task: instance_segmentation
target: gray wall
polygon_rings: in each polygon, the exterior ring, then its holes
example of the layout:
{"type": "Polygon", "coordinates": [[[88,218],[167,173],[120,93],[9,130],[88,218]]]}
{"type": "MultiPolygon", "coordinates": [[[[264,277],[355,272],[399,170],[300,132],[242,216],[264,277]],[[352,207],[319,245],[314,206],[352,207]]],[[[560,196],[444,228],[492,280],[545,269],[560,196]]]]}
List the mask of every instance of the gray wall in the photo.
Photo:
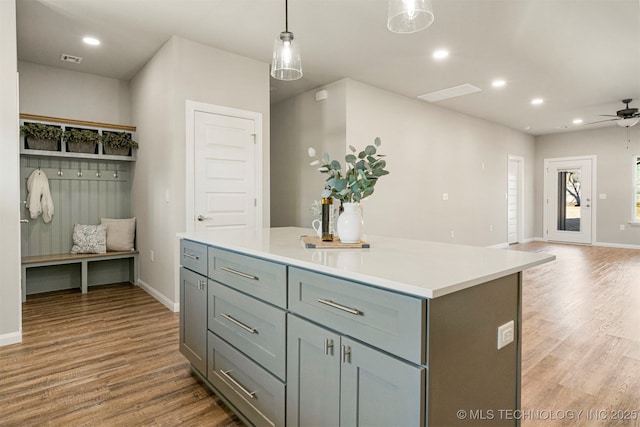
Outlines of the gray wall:
{"type": "Polygon", "coordinates": [[[0,248],[0,346],[22,341],[21,312],[20,255],[19,168],[18,123],[18,103],[16,24],[16,9],[14,0],[2,0],[0,4],[0,49],[2,56],[0,64],[0,144],[2,151],[0,158],[0,239],[1,243],[0,248]]]}
{"type": "Polygon", "coordinates": [[[138,227],[140,258],[140,283],[169,307],[176,309],[179,298],[179,292],[176,267],[179,263],[176,233],[186,230],[185,202],[186,172],[185,123],[186,118],[185,101],[190,100],[263,113],[263,166],[264,226],[269,227],[269,124],[270,120],[269,93],[269,65],[177,37],[172,37],[132,80],[132,118],[137,127],[139,141],[145,143],[146,148],[139,151],[133,174],[132,204],[133,214],[147,220],[138,227]],[[154,251],[154,262],[150,258],[150,251],[154,251]],[[165,194],[169,194],[169,202],[165,201],[165,194]]]}
{"type": "Polygon", "coordinates": [[[346,81],[342,80],[322,88],[327,91],[328,99],[321,101],[315,101],[316,90],[308,92],[296,97],[290,98],[272,106],[271,117],[273,125],[271,143],[272,147],[271,166],[271,207],[272,227],[282,226],[295,225],[310,227],[313,217],[310,208],[313,200],[319,200],[323,189],[325,176],[317,172],[316,168],[308,165],[313,159],[308,157],[308,148],[312,146],[320,157],[324,151],[334,158],[344,153],[346,142],[346,81]]]}
{"type": "MultiPolygon", "coordinates": [[[[342,143],[342,154],[350,144],[361,150],[378,136],[383,140],[380,152],[386,154],[390,175],[383,177],[377,185],[375,193],[363,203],[366,233],[486,246],[504,244],[507,240],[507,206],[506,202],[508,155],[517,155],[525,158],[524,240],[533,238],[534,140],[532,136],[485,121],[460,114],[347,79],[332,86],[346,89],[343,108],[339,103],[330,114],[320,114],[322,107],[313,101],[313,91],[273,106],[272,119],[275,152],[284,153],[282,157],[274,156],[272,160],[274,199],[279,188],[283,188],[281,199],[292,198],[282,203],[286,208],[274,203],[272,224],[309,227],[310,215],[307,208],[322,190],[324,176],[308,166],[307,147],[328,144],[329,150],[342,143]],[[287,170],[285,177],[277,185],[275,176],[281,168],[287,170]],[[442,201],[442,193],[448,193],[449,201],[442,201]],[[343,144],[341,133],[345,125],[345,140],[343,144]]],[[[339,151],[330,154],[343,159],[339,151]]],[[[330,85],[329,102],[333,99],[330,85]]]]}
{"type": "Polygon", "coordinates": [[[130,95],[129,82],[85,73],[75,72],[27,62],[19,61],[18,70],[20,74],[20,112],[23,113],[124,125],[130,125],[130,95]]]}
{"type": "Polygon", "coordinates": [[[537,236],[543,236],[544,159],[551,158],[572,157],[584,155],[595,155],[597,159],[597,178],[593,193],[596,210],[596,235],[594,239],[597,244],[608,244],[640,246],[640,225],[630,225],[633,194],[632,175],[633,177],[632,156],[640,154],[640,124],[628,129],[616,126],[536,137],[536,192],[535,196],[536,206],[535,228],[537,236]],[[606,200],[599,199],[599,194],[606,194],[606,200]],[[625,225],[625,231],[620,231],[620,225],[625,225]]]}

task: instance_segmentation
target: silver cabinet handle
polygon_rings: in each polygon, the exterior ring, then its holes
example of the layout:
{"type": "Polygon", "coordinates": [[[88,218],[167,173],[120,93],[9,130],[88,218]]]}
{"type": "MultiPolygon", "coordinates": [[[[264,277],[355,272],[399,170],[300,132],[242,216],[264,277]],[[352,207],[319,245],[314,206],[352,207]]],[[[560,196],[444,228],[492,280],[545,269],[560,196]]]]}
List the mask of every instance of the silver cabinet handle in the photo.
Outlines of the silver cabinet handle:
{"type": "Polygon", "coordinates": [[[27,223],[30,221],[27,219],[22,219],[21,218],[20,223],[27,223]]]}
{"type": "Polygon", "coordinates": [[[248,332],[252,333],[253,334],[258,334],[258,330],[254,328],[249,326],[242,322],[234,318],[230,315],[221,312],[221,316],[232,323],[248,332]]]}
{"type": "Polygon", "coordinates": [[[241,272],[227,267],[220,267],[221,270],[246,278],[252,280],[259,280],[259,277],[241,272]]]}
{"type": "Polygon", "coordinates": [[[198,283],[198,287],[200,290],[204,290],[206,286],[206,281],[204,280],[199,280],[198,283]]]}
{"type": "Polygon", "coordinates": [[[251,392],[244,387],[240,384],[233,378],[228,374],[232,371],[230,370],[227,371],[219,370],[220,375],[221,374],[237,388],[250,398],[255,400],[256,396],[256,392],[251,392]]]}
{"type": "Polygon", "coordinates": [[[317,299],[318,302],[329,306],[349,313],[355,315],[361,315],[364,313],[363,312],[357,309],[345,306],[326,299],[317,299]]]}
{"type": "Polygon", "coordinates": [[[324,354],[327,355],[333,355],[333,351],[334,345],[333,340],[325,338],[324,341],[324,354]]]}
{"type": "Polygon", "coordinates": [[[351,347],[342,345],[341,348],[341,357],[342,363],[351,363],[351,347]]]}
{"type": "Polygon", "coordinates": [[[194,260],[198,260],[199,258],[198,256],[189,254],[190,253],[183,253],[183,256],[194,260]]]}
{"type": "Polygon", "coordinates": [[[197,220],[201,222],[209,220],[213,219],[211,218],[209,218],[202,215],[198,215],[197,220]]]}

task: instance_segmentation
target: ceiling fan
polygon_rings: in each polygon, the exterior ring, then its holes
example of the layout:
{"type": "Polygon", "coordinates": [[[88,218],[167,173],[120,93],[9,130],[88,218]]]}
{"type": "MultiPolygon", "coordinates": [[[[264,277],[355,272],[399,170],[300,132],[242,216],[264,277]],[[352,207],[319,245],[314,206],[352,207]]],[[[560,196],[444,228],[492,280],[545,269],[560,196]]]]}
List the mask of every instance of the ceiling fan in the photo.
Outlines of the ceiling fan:
{"type": "Polygon", "coordinates": [[[632,101],[632,99],[623,99],[621,102],[625,104],[625,108],[617,111],[615,115],[599,115],[605,117],[615,117],[611,119],[603,120],[589,123],[587,124],[603,123],[601,122],[615,121],[618,126],[625,127],[631,127],[636,125],[640,120],[640,114],[638,108],[630,108],[629,105],[632,101]]]}

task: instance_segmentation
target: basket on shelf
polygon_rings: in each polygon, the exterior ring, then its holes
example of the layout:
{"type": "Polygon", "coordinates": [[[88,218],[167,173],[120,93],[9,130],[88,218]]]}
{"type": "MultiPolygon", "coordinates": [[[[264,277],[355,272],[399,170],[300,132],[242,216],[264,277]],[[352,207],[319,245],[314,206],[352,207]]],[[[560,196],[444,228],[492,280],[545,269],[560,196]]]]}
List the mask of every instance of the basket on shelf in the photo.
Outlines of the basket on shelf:
{"type": "Polygon", "coordinates": [[[42,139],[29,136],[26,137],[27,145],[27,149],[37,150],[58,151],[58,140],[52,139],[42,139]]]}

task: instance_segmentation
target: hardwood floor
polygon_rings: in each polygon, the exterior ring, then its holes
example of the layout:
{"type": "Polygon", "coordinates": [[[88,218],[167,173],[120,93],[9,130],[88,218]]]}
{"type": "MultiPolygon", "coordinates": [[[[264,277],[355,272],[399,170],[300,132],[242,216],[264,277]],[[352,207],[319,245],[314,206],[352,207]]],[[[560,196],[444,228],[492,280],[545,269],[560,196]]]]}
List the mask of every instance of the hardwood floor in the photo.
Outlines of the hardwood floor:
{"type": "Polygon", "coordinates": [[[78,291],[66,291],[30,296],[23,305],[23,343],[0,348],[0,426],[177,426],[238,426],[243,424],[190,372],[189,362],[178,352],[179,315],[172,313],[141,289],[127,284],[91,287],[88,294],[83,295],[78,291]]]}
{"type": "MultiPolygon", "coordinates": [[[[124,284],[91,288],[88,294],[70,291],[31,296],[23,306],[23,343],[0,348],[0,426],[237,426],[242,425],[208,389],[192,375],[188,362],[178,352],[178,317],[139,288],[124,284]]],[[[587,426],[640,426],[640,414],[626,411],[640,411],[640,251],[532,242],[511,247],[518,250],[551,252],[557,256],[556,261],[525,271],[523,285],[523,307],[522,413],[518,415],[524,427],[587,426]],[[611,420],[614,415],[629,416],[630,420],[611,420]]]]}
{"type": "Polygon", "coordinates": [[[526,270],[523,281],[522,422],[523,427],[546,426],[640,426],[640,329],[640,250],[631,250],[534,242],[512,247],[519,250],[548,252],[556,255],[557,261],[526,270]],[[622,420],[612,419],[621,416],[622,420]]]}

